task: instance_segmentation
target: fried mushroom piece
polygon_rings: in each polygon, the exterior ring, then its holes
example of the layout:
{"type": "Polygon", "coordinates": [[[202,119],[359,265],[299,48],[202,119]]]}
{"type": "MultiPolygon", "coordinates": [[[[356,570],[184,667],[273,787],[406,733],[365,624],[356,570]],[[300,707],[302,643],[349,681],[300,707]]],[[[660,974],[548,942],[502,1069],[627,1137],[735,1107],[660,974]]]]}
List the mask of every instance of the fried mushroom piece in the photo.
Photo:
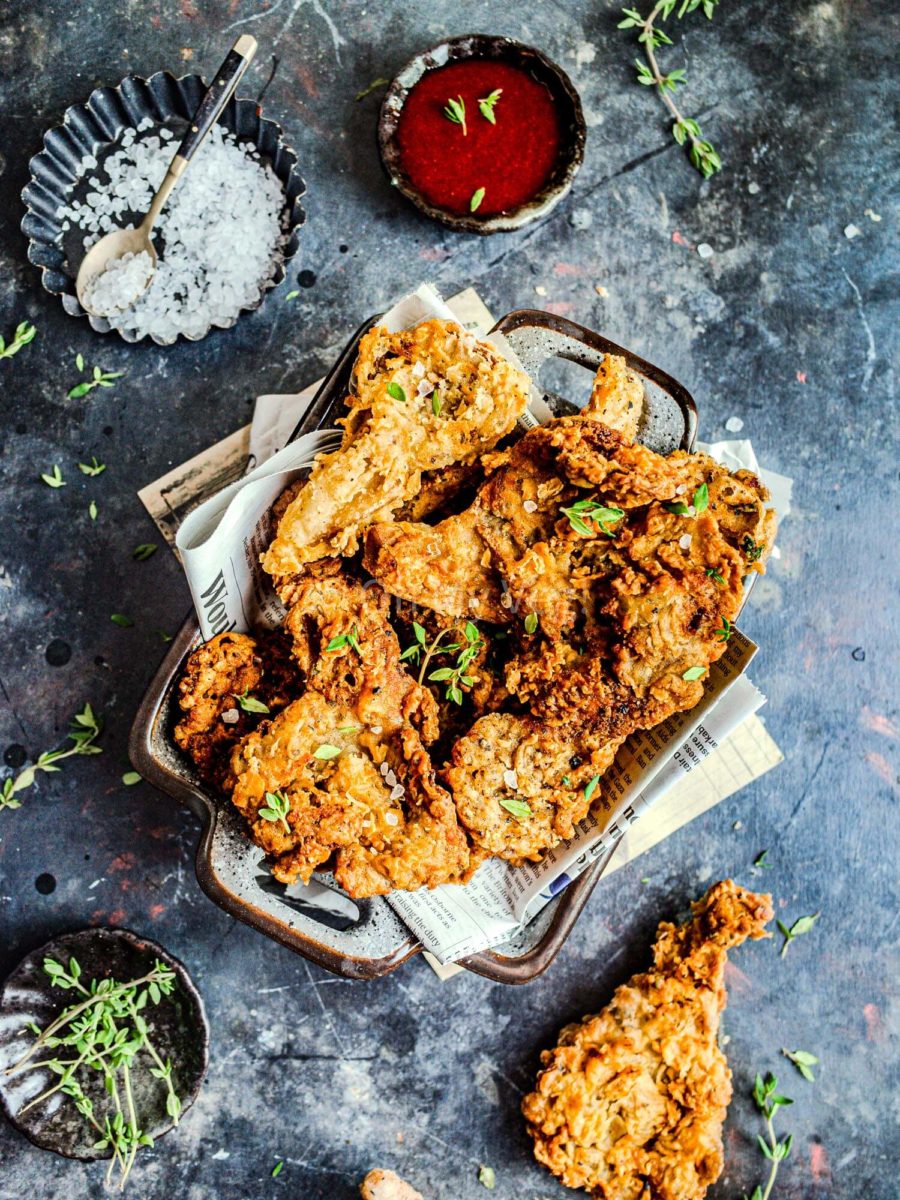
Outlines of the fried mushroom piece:
{"type": "Polygon", "coordinates": [[[422,1195],[393,1172],[389,1170],[376,1169],[369,1172],[361,1184],[360,1193],[363,1200],[423,1200],[422,1195]]]}
{"type": "Polygon", "coordinates": [[[539,861],[544,851],[575,835],[577,823],[586,817],[591,806],[593,789],[586,793],[589,782],[609,767],[621,741],[601,742],[535,720],[531,716],[497,712],[479,718],[468,733],[456,741],[445,774],[461,821],[478,848],[520,866],[526,860],[539,861]]]}
{"type": "Polygon", "coordinates": [[[239,703],[239,698],[249,696],[263,705],[269,714],[277,712],[301,691],[303,679],[289,653],[289,644],[279,631],[253,636],[226,631],[201,644],[189,655],[178,689],[178,701],[182,716],[174,731],[175,742],[195,763],[202,778],[220,790],[228,787],[230,754],[234,746],[263,719],[266,711],[248,711],[239,703]]]}
{"type": "Polygon", "coordinates": [[[318,457],[305,487],[288,506],[262,563],[275,576],[290,577],[306,563],[329,555],[353,553],[363,530],[371,523],[390,519],[401,505],[420,490],[422,474],[451,464],[472,462],[510,431],[526,406],[530,387],[527,377],[486,342],[480,341],[453,322],[430,320],[394,335],[379,326],[361,338],[344,425],[344,438],[339,451],[318,457]]]}
{"type": "Polygon", "coordinates": [[[724,978],[727,951],[749,938],[762,938],[773,915],[770,896],[750,893],[728,880],[715,884],[693,908],[692,919],[680,927],[663,921],[658,929],[652,970],[635,976],[616,990],[610,1004],[598,1014],[563,1028],[556,1048],[544,1052],[535,1090],[521,1104],[537,1158],[568,1187],[585,1189],[597,1200],[701,1200],[723,1169],[722,1130],[732,1092],[730,1069],[716,1042],[720,1015],[727,1001],[724,978]]]}

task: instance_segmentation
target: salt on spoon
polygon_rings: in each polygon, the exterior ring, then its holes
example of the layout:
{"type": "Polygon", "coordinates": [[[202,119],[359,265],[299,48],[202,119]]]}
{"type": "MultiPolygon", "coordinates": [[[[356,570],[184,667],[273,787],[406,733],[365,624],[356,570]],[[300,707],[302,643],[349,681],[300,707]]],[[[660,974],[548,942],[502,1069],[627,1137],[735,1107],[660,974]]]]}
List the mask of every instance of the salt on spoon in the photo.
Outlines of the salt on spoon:
{"type": "Polygon", "coordinates": [[[172,190],[225,108],[256,53],[257,39],[245,34],[237,39],[193,116],[189,129],[177,151],[144,219],[135,230],[113,230],[98,241],[85,255],[76,277],[76,295],[83,309],[95,316],[106,316],[129,307],[149,285],[156,267],[157,255],[151,236],[153,227],[172,190]]]}

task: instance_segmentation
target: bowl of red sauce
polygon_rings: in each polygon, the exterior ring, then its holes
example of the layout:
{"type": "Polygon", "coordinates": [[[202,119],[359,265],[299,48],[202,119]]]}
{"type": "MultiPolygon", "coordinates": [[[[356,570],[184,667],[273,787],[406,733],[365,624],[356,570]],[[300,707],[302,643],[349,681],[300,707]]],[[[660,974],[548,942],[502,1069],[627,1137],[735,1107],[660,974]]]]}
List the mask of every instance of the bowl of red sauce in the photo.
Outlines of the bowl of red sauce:
{"type": "Polygon", "coordinates": [[[566,195],[583,160],[586,129],[579,96],[566,73],[537,49],[504,37],[477,34],[448,40],[417,56],[400,71],[386,93],[379,116],[378,141],[382,162],[392,184],[424,213],[452,229],[483,234],[515,230],[547,214],[566,195]]]}

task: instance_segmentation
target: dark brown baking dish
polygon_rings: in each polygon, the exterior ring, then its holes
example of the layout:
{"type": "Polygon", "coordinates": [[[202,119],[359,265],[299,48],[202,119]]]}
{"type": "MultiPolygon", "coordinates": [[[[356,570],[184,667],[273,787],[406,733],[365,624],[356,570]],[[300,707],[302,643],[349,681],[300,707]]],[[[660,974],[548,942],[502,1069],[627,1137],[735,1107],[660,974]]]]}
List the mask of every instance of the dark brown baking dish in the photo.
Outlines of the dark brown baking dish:
{"type": "MultiPolygon", "coordinates": [[[[247,839],[235,808],[203,786],[188,760],[177,749],[170,733],[175,719],[175,689],[186,656],[200,639],[197,623],[192,613],[174,639],[141,704],[131,732],[129,751],[134,766],[147,781],[192,808],[204,824],[196,856],[196,871],[203,890],[228,913],[328,970],[349,978],[372,979],[386,974],[423,949],[383,898],[352,902],[335,884],[329,873],[317,873],[310,885],[283,886],[269,874],[262,851],[247,839]]],[[[689,392],[664,372],[598,334],[559,317],[538,311],[518,310],[504,317],[494,328],[505,336],[535,383],[550,360],[563,359],[594,372],[605,354],[621,354],[644,381],[646,414],[638,437],[658,452],[692,448],[697,428],[697,411],[689,392]]],[[[502,947],[462,959],[464,967],[499,983],[526,983],[551,965],[609,860],[607,854],[559,893],[528,926],[502,947]]],[[[378,320],[372,317],[354,335],[322,385],[294,436],[330,427],[341,414],[360,336],[378,320]]],[[[577,406],[548,390],[543,396],[555,413],[573,412],[577,406]]]]}

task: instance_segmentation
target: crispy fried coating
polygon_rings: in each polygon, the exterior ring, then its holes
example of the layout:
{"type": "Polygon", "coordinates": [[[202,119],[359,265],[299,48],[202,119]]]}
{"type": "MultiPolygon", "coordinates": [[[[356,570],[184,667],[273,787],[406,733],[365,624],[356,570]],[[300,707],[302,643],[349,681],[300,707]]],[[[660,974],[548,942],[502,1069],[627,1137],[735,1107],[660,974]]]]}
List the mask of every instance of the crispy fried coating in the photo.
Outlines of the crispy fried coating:
{"type": "Polygon", "coordinates": [[[189,656],[178,689],[178,703],[183,715],[173,731],[176,744],[194,761],[202,778],[220,788],[226,786],[232,748],[262,720],[263,713],[247,711],[240,705],[238,697],[248,695],[261,702],[271,713],[280,710],[302,689],[302,679],[291,662],[286,641],[278,632],[256,636],[226,632],[197,647],[189,656]]]}
{"type": "Polygon", "coordinates": [[[445,773],[460,819],[478,848],[518,865],[527,860],[538,861],[544,851],[575,835],[577,823],[587,815],[592,799],[584,794],[590,779],[603,773],[612,762],[620,740],[591,744],[591,739],[537,721],[530,716],[496,711],[478,719],[467,734],[456,741],[445,773]]]}
{"type": "Polygon", "coordinates": [[[379,326],[361,338],[340,450],[318,458],[306,486],[288,506],[263,562],[270,574],[285,577],[296,573],[303,564],[331,554],[352,554],[362,531],[373,522],[390,519],[399,507],[419,491],[422,473],[453,464],[471,462],[511,430],[527,404],[529,379],[487,343],[479,340],[454,323],[431,319],[407,331],[391,334],[379,326]]]}
{"type": "Polygon", "coordinates": [[[592,417],[620,433],[627,442],[635,442],[643,410],[644,398],[643,385],[639,377],[629,369],[625,360],[622,356],[606,355],[598,368],[593,384],[590,399],[583,411],[583,415],[592,417]]]}
{"type": "Polygon", "coordinates": [[[544,1052],[535,1090],[521,1103],[537,1158],[568,1187],[586,1189],[595,1200],[701,1200],[723,1169],[722,1130],[732,1092],[730,1070],[717,1042],[720,1014],[726,1003],[724,976],[727,951],[749,938],[767,937],[764,926],[773,916],[770,896],[753,894],[727,881],[716,883],[693,908],[693,919],[679,927],[664,921],[659,925],[652,969],[631,979],[616,990],[610,1004],[597,1015],[563,1028],[556,1048],[544,1052]]]}
{"type": "Polygon", "coordinates": [[[434,697],[402,668],[399,642],[388,620],[389,599],[379,587],[366,587],[344,573],[305,576],[294,581],[285,627],[307,682],[307,692],[269,724],[245,739],[233,754],[234,803],[248,821],[253,838],[273,859],[272,873],[283,882],[307,879],[335,855],[335,879],[355,898],[436,885],[467,873],[470,853],[449,793],[437,783],[425,743],[438,735],[434,697]],[[284,817],[273,821],[271,815],[273,793],[287,806],[284,817]]]}
{"type": "Polygon", "coordinates": [[[392,1171],[376,1169],[369,1172],[363,1181],[360,1190],[362,1200],[423,1200],[422,1195],[392,1171]]]}

